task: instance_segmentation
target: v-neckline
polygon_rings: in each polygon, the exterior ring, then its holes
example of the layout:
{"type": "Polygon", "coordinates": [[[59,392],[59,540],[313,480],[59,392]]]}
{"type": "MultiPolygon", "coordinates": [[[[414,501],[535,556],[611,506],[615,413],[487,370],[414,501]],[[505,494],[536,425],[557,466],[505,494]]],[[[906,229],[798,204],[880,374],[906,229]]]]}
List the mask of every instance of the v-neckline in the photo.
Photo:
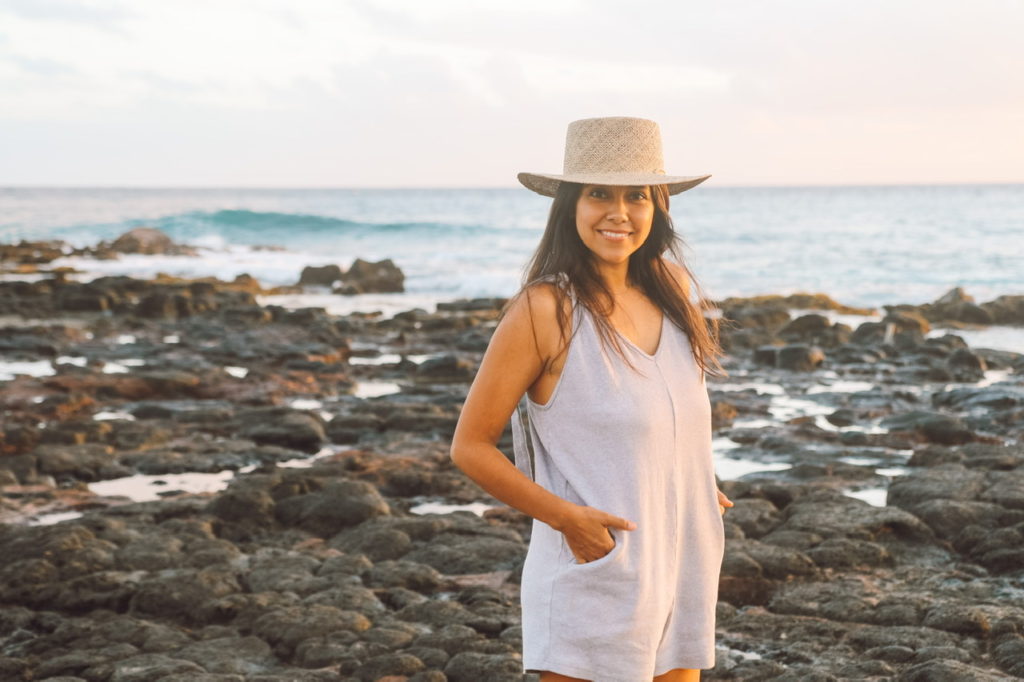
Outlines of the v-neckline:
{"type": "Polygon", "coordinates": [[[609,325],[617,335],[641,354],[645,357],[652,359],[656,358],[664,345],[665,339],[665,327],[666,315],[662,311],[661,316],[660,332],[657,347],[653,353],[646,352],[609,322],[609,325]]]}

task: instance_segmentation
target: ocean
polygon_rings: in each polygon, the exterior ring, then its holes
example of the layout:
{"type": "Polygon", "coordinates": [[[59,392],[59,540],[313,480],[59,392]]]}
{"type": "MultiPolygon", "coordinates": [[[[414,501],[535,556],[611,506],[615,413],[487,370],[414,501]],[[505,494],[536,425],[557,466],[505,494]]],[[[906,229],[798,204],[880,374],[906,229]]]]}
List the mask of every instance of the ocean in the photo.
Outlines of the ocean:
{"type": "MultiPolygon", "coordinates": [[[[82,269],[81,280],[108,273],[147,277],[159,272],[188,277],[212,275],[229,279],[246,272],[266,286],[296,284],[303,266],[335,263],[344,267],[357,257],[372,260],[391,258],[406,274],[406,293],[345,297],[317,291],[283,301],[286,305],[319,305],[339,314],[362,308],[389,312],[461,297],[508,296],[515,292],[544,225],[550,201],[523,189],[176,189],[0,188],[0,243],[60,238],[78,247],[112,239],[135,226],[159,227],[176,241],[201,247],[200,257],[128,256],[111,262],[66,257],[56,264],[82,269]]],[[[860,306],[931,301],[957,285],[981,303],[1002,294],[1024,294],[1024,185],[744,188],[699,187],[673,198],[671,210],[690,267],[711,298],[777,293],[822,292],[845,304],[860,306]]]]}

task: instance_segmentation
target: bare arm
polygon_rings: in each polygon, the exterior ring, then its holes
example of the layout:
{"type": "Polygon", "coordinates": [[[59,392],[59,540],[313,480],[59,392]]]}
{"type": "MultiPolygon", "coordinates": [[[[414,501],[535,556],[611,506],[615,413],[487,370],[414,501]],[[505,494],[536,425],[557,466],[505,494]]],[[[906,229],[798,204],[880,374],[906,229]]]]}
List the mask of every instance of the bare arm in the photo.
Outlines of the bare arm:
{"type": "Polygon", "coordinates": [[[562,532],[577,558],[587,561],[603,556],[610,548],[612,541],[605,528],[612,527],[631,530],[634,524],[599,510],[574,504],[550,492],[527,477],[498,450],[496,445],[519,400],[541,373],[545,360],[559,344],[555,312],[558,301],[553,292],[545,287],[533,287],[529,301],[525,294],[513,303],[495,330],[461,412],[452,443],[451,454],[454,463],[481,487],[497,499],[562,532]]]}

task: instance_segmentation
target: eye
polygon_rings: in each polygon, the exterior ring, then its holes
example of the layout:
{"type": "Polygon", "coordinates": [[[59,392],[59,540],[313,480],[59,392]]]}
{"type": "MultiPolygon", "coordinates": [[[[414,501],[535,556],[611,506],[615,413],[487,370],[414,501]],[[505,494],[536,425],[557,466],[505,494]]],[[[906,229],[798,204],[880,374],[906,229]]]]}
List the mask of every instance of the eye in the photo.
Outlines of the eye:
{"type": "Polygon", "coordinates": [[[636,190],[631,192],[629,196],[632,200],[639,201],[644,201],[648,199],[648,195],[646,191],[640,190],[636,190]]]}
{"type": "Polygon", "coordinates": [[[607,197],[607,193],[604,189],[597,187],[590,189],[587,195],[593,198],[602,199],[607,197]]]}

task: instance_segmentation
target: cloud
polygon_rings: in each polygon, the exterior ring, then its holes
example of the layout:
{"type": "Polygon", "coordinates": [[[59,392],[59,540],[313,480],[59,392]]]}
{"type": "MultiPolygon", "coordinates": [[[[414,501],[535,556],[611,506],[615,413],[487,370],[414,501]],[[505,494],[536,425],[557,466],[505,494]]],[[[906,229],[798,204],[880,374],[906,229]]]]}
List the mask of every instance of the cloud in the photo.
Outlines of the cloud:
{"type": "Polygon", "coordinates": [[[25,74],[32,76],[40,76],[48,78],[61,78],[78,75],[79,71],[73,66],[67,63],[45,58],[38,58],[12,54],[0,55],[0,61],[4,61],[13,65],[25,74]]]}
{"type": "MultiPolygon", "coordinates": [[[[0,0],[0,92],[9,93],[0,112],[0,139],[63,140],[63,149],[97,152],[80,163],[62,160],[85,179],[144,177],[182,184],[193,181],[309,184],[511,184],[511,168],[558,169],[566,122],[595,115],[642,115],[662,122],[668,165],[755,182],[878,175],[870,163],[884,158],[886,172],[925,179],[942,151],[942,169],[977,168],[980,154],[1007,178],[1024,153],[1019,132],[1024,104],[1024,43],[1016,36],[1024,6],[995,0],[831,3],[809,0],[697,3],[603,0],[524,0],[500,4],[463,0],[217,0],[132,0],[131,4],[100,0],[0,0]],[[138,150],[155,136],[176,141],[145,155],[138,150]]],[[[30,163],[31,146],[18,145],[25,157],[11,158],[7,182],[30,163]]]]}
{"type": "Polygon", "coordinates": [[[131,16],[125,7],[119,3],[98,1],[78,0],[0,0],[0,13],[5,13],[30,20],[61,22],[102,27],[113,27],[131,16]]]}

